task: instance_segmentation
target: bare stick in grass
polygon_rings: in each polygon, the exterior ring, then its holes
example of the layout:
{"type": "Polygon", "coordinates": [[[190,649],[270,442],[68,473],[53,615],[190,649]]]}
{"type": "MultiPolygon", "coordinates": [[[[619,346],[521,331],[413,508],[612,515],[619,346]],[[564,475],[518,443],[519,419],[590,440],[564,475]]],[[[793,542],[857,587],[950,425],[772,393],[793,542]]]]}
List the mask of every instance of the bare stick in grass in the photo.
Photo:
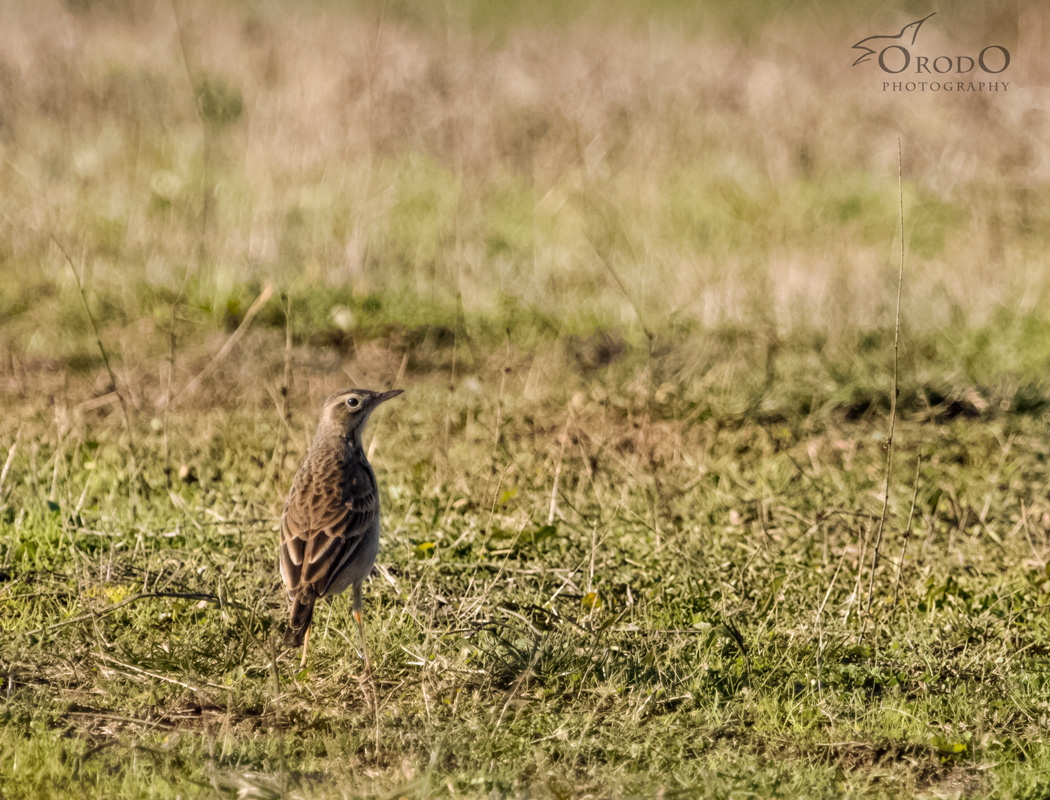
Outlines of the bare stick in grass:
{"type": "Polygon", "coordinates": [[[887,516],[891,474],[898,390],[898,364],[900,321],[900,311],[904,271],[905,255],[904,238],[905,234],[903,204],[901,143],[898,134],[898,177],[900,240],[900,258],[896,304],[895,334],[893,356],[893,373],[891,399],[890,420],[884,481],[883,504],[872,553],[866,609],[866,613],[870,613],[873,597],[873,584],[878,561],[879,550],[887,516]]]}
{"type": "MultiPolygon", "coordinates": [[[[1034,540],[1032,536],[1028,520],[1028,515],[1026,506],[1023,497],[1020,502],[1021,506],[1021,519],[1024,532],[1033,554],[1035,560],[1043,565],[1043,569],[1045,570],[1047,563],[1043,555],[1041,555],[1036,547],[1034,540]]],[[[2,476],[0,476],[0,484],[2,484],[2,476]]]]}
{"type": "MultiPolygon", "coordinates": [[[[650,472],[653,482],[653,491],[651,495],[651,512],[653,516],[653,525],[656,535],[656,548],[662,550],[662,540],[659,517],[661,489],[660,482],[660,471],[657,467],[655,459],[655,450],[651,437],[655,389],[654,381],[653,354],[655,336],[652,330],[647,324],[639,304],[635,301],[635,295],[629,292],[624,282],[595,240],[588,236],[588,241],[594,253],[609,273],[624,298],[634,310],[646,339],[647,349],[647,387],[645,423],[643,430],[643,452],[648,453],[650,472]]],[[[631,241],[624,231],[625,238],[629,245],[631,241]]]]}
{"type": "Polygon", "coordinates": [[[85,311],[91,326],[114,392],[117,396],[122,413],[126,431],[128,436],[130,455],[129,464],[133,472],[135,465],[135,457],[134,436],[126,400],[118,382],[107,351],[103,344],[97,324],[91,312],[80,276],[72,259],[64,247],[53,234],[49,234],[50,239],[63,255],[75,280],[85,311]]]}
{"type": "Polygon", "coordinates": [[[187,264],[179,291],[172,304],[170,317],[169,338],[169,355],[164,404],[163,429],[163,442],[166,483],[169,490],[172,488],[170,455],[169,428],[169,412],[171,403],[177,343],[177,309],[185,296],[191,271],[191,266],[187,264]]]}
{"type": "Polygon", "coordinates": [[[491,458],[493,464],[495,464],[499,448],[502,441],[502,429],[504,413],[504,400],[507,380],[510,370],[510,329],[508,328],[506,332],[506,350],[504,364],[501,371],[501,376],[496,410],[495,431],[493,443],[493,449],[491,458]]]}
{"type": "MultiPolygon", "coordinates": [[[[19,424],[14,441],[9,449],[3,468],[0,471],[0,501],[3,497],[3,491],[6,480],[15,458],[22,435],[23,426],[19,424]]],[[[0,506],[1,511],[5,506],[0,506]]]]}
{"type": "Polygon", "coordinates": [[[201,149],[203,169],[201,188],[201,211],[199,237],[196,252],[196,265],[198,269],[203,266],[206,254],[206,237],[212,202],[212,171],[213,133],[202,111],[202,93],[205,88],[204,77],[199,65],[191,64],[188,41],[182,19],[179,12],[179,2],[171,0],[172,11],[183,64],[194,100],[201,129],[201,149]]]}
{"type": "Polygon", "coordinates": [[[207,365],[178,395],[162,404],[165,408],[195,394],[203,382],[217,367],[222,360],[229,354],[246,332],[252,320],[270,298],[273,292],[273,284],[268,284],[249,308],[240,324],[223,346],[207,365]]]}
{"type": "Polygon", "coordinates": [[[268,471],[268,478],[263,482],[264,486],[277,481],[284,461],[291,429],[290,386],[292,362],[292,329],[291,325],[292,301],[291,296],[287,294],[282,294],[282,299],[284,303],[286,341],[285,342],[282,382],[279,388],[277,404],[278,408],[279,419],[277,439],[268,471]]]}
{"type": "Polygon", "coordinates": [[[163,430],[164,470],[168,490],[172,488],[169,433],[168,427],[176,353],[176,334],[177,308],[184,290],[188,274],[187,270],[179,296],[173,301],[171,309],[169,335],[169,354],[164,407],[163,430]]]}
{"type": "Polygon", "coordinates": [[[453,402],[457,378],[457,360],[459,340],[464,331],[465,325],[461,293],[457,292],[457,310],[456,323],[453,333],[449,379],[443,435],[444,439],[441,450],[447,460],[451,435],[453,402]]]}
{"type": "Polygon", "coordinates": [[[912,526],[919,488],[919,472],[921,464],[922,455],[920,451],[916,464],[916,470],[913,495],[907,526],[903,535],[903,539],[895,583],[892,610],[895,614],[898,603],[899,591],[901,581],[904,561],[907,547],[912,531],[912,526]]]}
{"type": "MultiPolygon", "coordinates": [[[[373,424],[373,433],[368,447],[367,458],[372,460],[379,442],[379,433],[382,431],[381,420],[373,424]]],[[[397,373],[392,384],[395,386],[401,385],[407,369],[408,353],[406,352],[403,357],[397,373]]]]}
{"type": "Polygon", "coordinates": [[[561,439],[559,452],[553,479],[551,495],[548,518],[548,526],[554,523],[557,513],[557,497],[565,450],[569,437],[569,431],[572,419],[572,409],[570,407],[565,426],[561,439]]]}
{"type": "Polygon", "coordinates": [[[822,602],[817,611],[816,616],[816,625],[818,633],[817,674],[817,686],[818,692],[822,692],[822,678],[824,646],[824,634],[822,621],[823,613],[845,559],[846,553],[845,548],[832,577],[822,602]]]}
{"type": "Polygon", "coordinates": [[[290,390],[292,359],[292,297],[287,294],[285,311],[286,321],[286,336],[281,393],[282,405],[282,420],[286,433],[290,428],[291,417],[290,400],[290,390]]]}
{"type": "Polygon", "coordinates": [[[48,501],[53,502],[58,502],[58,483],[62,464],[64,463],[64,459],[66,443],[66,427],[63,423],[63,419],[59,411],[59,406],[55,405],[55,426],[58,438],[57,445],[54,454],[54,464],[50,489],[48,495],[48,501]]]}
{"type": "Polygon", "coordinates": [[[854,604],[858,598],[861,590],[863,565],[865,561],[869,542],[871,537],[872,524],[870,520],[865,525],[863,534],[860,539],[861,548],[856,567],[856,575],[854,588],[848,599],[847,605],[843,620],[843,624],[847,624],[854,604]]]}

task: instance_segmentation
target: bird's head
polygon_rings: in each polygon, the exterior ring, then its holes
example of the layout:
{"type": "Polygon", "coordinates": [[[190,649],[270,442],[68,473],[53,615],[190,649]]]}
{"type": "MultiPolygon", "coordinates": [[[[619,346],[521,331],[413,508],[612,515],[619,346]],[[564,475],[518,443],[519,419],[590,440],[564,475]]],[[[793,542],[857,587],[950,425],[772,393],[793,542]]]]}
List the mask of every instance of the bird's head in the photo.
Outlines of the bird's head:
{"type": "Polygon", "coordinates": [[[911,45],[915,42],[919,29],[925,21],[937,13],[933,12],[925,17],[908,24],[903,28],[901,33],[902,37],[906,37],[910,32],[911,36],[911,45]]]}
{"type": "Polygon", "coordinates": [[[403,390],[395,390],[384,392],[378,392],[362,389],[350,389],[338,392],[328,397],[323,406],[319,433],[334,433],[349,440],[353,440],[360,444],[361,433],[371,413],[382,403],[401,394],[403,390]]]}

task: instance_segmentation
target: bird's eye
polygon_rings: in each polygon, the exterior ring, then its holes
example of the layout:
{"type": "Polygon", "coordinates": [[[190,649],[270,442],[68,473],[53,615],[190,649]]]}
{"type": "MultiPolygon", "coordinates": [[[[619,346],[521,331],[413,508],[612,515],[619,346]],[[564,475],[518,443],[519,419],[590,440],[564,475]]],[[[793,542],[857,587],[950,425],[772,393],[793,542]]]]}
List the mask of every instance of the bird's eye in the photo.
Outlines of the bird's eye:
{"type": "Polygon", "coordinates": [[[349,397],[346,402],[347,406],[351,409],[357,409],[360,405],[360,400],[356,397],[349,397]]]}

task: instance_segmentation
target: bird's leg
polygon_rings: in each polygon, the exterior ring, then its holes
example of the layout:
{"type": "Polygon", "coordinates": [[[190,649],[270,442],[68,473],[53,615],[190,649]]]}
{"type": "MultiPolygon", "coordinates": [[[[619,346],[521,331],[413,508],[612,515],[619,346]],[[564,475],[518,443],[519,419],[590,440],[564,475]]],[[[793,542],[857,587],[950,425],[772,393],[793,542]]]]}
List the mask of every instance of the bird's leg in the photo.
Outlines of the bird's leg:
{"type": "Polygon", "coordinates": [[[360,642],[364,660],[364,669],[366,677],[370,676],[371,672],[370,660],[365,637],[365,628],[361,611],[355,609],[354,616],[357,623],[360,638],[360,642]]]}
{"type": "Polygon", "coordinates": [[[307,658],[309,637],[312,626],[308,627],[307,628],[304,636],[302,657],[300,666],[300,670],[305,669],[307,662],[307,658]]]}
{"type": "Polygon", "coordinates": [[[353,614],[354,618],[357,623],[364,662],[365,677],[370,677],[371,673],[371,669],[365,633],[365,629],[362,612],[362,594],[360,584],[354,584],[353,614]]]}

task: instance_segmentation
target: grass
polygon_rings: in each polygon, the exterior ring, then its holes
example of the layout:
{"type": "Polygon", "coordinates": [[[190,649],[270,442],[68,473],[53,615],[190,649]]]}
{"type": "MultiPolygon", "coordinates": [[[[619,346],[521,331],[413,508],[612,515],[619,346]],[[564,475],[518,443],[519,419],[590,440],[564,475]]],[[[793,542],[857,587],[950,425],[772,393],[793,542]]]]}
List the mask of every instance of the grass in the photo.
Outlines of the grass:
{"type": "MultiPolygon", "coordinates": [[[[27,412],[4,498],[5,697],[1,781],[7,796],[216,794],[253,786],[247,796],[440,795],[688,792],[879,796],[1039,795],[1046,789],[1045,702],[1048,579],[1045,421],[1037,415],[992,413],[933,420],[907,413],[898,428],[900,470],[891,487],[890,523],[871,616],[842,620],[859,567],[859,543],[878,513],[885,427],[880,412],[849,421],[840,410],[757,423],[710,409],[651,415],[611,379],[566,404],[526,401],[520,390],[528,369],[517,369],[505,389],[499,445],[484,393],[448,392],[441,377],[414,377],[404,403],[377,420],[377,459],[386,516],[382,575],[369,584],[368,607],[376,681],[362,684],[347,602],[321,612],[311,667],[298,674],[296,656],[278,649],[284,608],[274,567],[275,513],[310,426],[310,408],[296,408],[289,454],[274,466],[279,415],[225,404],[173,412],[169,421],[187,477],[165,490],[159,430],[138,430],[136,462],[151,465],[132,477],[115,407],[62,412],[53,426],[27,412]],[[924,450],[913,539],[904,562],[900,605],[890,604],[918,449],[924,450]],[[549,523],[552,476],[561,461],[555,520],[549,523]]],[[[474,379],[491,387],[499,371],[474,379]]]]}
{"type": "Polygon", "coordinates": [[[863,9],[663,4],[656,13],[578,3],[502,16],[492,4],[377,5],[69,3],[51,13],[20,5],[0,32],[0,397],[0,797],[1045,797],[1050,789],[1048,674],[1050,327],[1045,259],[1050,208],[1038,109],[1022,91],[1001,99],[887,98],[848,66],[848,46],[876,23],[863,9]],[[275,567],[277,515],[326,393],[348,384],[407,388],[371,425],[385,523],[379,569],[365,590],[374,679],[365,682],[346,597],[320,609],[308,669],[281,647],[286,606],[275,567]],[[892,390],[897,258],[896,132],[904,142],[905,272],[894,453],[885,530],[868,606],[872,538],[882,509],[892,390]]]}

